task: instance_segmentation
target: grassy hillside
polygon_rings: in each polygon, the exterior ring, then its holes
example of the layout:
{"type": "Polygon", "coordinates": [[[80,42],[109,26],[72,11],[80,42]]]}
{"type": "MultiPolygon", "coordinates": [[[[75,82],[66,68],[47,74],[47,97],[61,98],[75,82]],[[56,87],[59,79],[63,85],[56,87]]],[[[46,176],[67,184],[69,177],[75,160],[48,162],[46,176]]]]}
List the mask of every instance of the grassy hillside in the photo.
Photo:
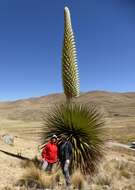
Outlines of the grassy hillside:
{"type": "MultiPolygon", "coordinates": [[[[135,140],[135,93],[116,93],[100,91],[91,91],[93,92],[82,93],[76,101],[81,102],[92,104],[95,104],[104,112],[106,120],[106,134],[105,138],[114,140],[126,143],[135,140]]],[[[0,133],[4,133],[8,131],[14,134],[19,134],[21,137],[24,133],[26,134],[31,131],[36,135],[36,130],[40,127],[42,123],[42,119],[47,111],[49,111],[52,106],[57,103],[65,100],[64,94],[51,94],[53,95],[44,96],[40,97],[14,101],[10,102],[0,102],[0,133]]],[[[25,135],[27,136],[29,137],[29,135],[25,135]]]]}
{"type": "MultiPolygon", "coordinates": [[[[0,117],[5,117],[3,118],[18,120],[16,119],[22,120],[26,120],[37,121],[41,120],[42,116],[46,110],[52,106],[52,105],[65,100],[65,98],[63,94],[54,94],[35,98],[31,98],[27,99],[14,101],[10,102],[0,102],[0,117]]],[[[135,115],[135,93],[116,93],[100,91],[91,91],[93,92],[82,93],[78,99],[77,100],[78,102],[89,103],[94,103],[98,105],[101,109],[103,109],[106,114],[107,117],[111,118],[115,118],[115,119],[123,117],[134,117],[135,115]]]]}

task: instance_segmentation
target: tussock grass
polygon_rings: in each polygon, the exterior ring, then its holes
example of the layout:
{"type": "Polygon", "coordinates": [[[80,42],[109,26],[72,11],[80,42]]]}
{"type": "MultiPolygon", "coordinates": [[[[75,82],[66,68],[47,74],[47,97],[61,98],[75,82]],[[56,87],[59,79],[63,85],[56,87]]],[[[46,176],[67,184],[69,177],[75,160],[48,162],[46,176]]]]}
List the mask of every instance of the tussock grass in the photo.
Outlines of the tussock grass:
{"type": "Polygon", "coordinates": [[[59,177],[59,172],[51,173],[53,174],[48,174],[41,170],[37,167],[36,167],[34,163],[30,162],[24,162],[24,165],[26,168],[25,172],[20,180],[19,179],[18,185],[27,187],[32,188],[49,188],[53,189],[53,187],[57,185],[59,181],[60,175],[59,177]]]}
{"type": "Polygon", "coordinates": [[[124,178],[130,179],[131,177],[131,173],[127,172],[129,171],[123,170],[121,172],[121,176],[126,177],[124,178]]]}
{"type": "Polygon", "coordinates": [[[20,188],[13,186],[6,186],[1,189],[2,190],[29,190],[25,187],[18,187],[20,188]]]}
{"type": "Polygon", "coordinates": [[[3,188],[1,189],[3,190],[13,190],[11,187],[7,186],[3,188]]]}
{"type": "Polygon", "coordinates": [[[94,182],[98,185],[105,186],[111,186],[111,182],[112,180],[110,176],[104,173],[99,173],[96,177],[94,182]]]}
{"type": "Polygon", "coordinates": [[[132,158],[132,161],[128,161],[129,156],[128,154],[123,156],[123,154],[115,158],[111,158],[111,155],[109,159],[105,160],[104,161],[101,165],[97,174],[92,178],[92,182],[90,184],[90,190],[100,190],[104,189],[119,190],[133,190],[135,186],[135,179],[134,181],[135,175],[135,163],[132,158]]]}
{"type": "Polygon", "coordinates": [[[72,176],[72,181],[71,179],[72,183],[72,184],[74,187],[75,188],[79,190],[83,190],[85,187],[85,181],[84,177],[80,171],[81,170],[78,170],[74,172],[72,176]]]}

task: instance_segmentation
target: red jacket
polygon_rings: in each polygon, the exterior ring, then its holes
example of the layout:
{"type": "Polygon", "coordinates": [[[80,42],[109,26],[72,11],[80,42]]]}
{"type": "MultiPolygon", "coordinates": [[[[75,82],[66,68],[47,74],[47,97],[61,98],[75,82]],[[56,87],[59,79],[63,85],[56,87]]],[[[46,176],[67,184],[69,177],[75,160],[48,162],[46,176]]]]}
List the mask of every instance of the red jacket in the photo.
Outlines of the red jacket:
{"type": "Polygon", "coordinates": [[[58,149],[56,144],[53,144],[49,142],[50,143],[47,143],[42,152],[42,158],[46,160],[50,163],[54,163],[57,162],[58,156],[58,149]]]}

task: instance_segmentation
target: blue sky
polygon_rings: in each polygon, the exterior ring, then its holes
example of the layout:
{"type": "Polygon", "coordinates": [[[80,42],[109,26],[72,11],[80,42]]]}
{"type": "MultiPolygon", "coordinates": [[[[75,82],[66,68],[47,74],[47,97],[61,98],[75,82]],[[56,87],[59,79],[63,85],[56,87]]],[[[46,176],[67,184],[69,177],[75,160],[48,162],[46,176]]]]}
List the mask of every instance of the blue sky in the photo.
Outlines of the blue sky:
{"type": "Polygon", "coordinates": [[[63,91],[61,76],[61,59],[63,36],[63,15],[64,7],[68,6],[71,12],[73,29],[74,29],[78,55],[78,62],[80,77],[80,85],[81,91],[101,90],[122,92],[129,91],[135,91],[135,6],[135,0],[60,0],[1,0],[0,3],[0,100],[11,100],[36,96],[40,96],[63,91]]]}

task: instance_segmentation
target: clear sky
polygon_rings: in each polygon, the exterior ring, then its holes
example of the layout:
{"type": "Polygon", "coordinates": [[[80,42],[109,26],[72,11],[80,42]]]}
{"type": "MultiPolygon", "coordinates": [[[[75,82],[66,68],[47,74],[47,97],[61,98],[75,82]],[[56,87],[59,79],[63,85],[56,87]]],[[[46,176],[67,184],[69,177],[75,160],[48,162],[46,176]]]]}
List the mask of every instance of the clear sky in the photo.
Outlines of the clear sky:
{"type": "Polygon", "coordinates": [[[61,59],[63,36],[63,15],[64,7],[68,6],[71,12],[73,29],[74,29],[78,55],[78,62],[80,74],[80,85],[81,91],[101,90],[122,92],[129,91],[135,91],[135,0],[53,0],[1,0],[0,3],[0,100],[11,100],[36,96],[40,96],[63,91],[61,76],[61,59]]]}

